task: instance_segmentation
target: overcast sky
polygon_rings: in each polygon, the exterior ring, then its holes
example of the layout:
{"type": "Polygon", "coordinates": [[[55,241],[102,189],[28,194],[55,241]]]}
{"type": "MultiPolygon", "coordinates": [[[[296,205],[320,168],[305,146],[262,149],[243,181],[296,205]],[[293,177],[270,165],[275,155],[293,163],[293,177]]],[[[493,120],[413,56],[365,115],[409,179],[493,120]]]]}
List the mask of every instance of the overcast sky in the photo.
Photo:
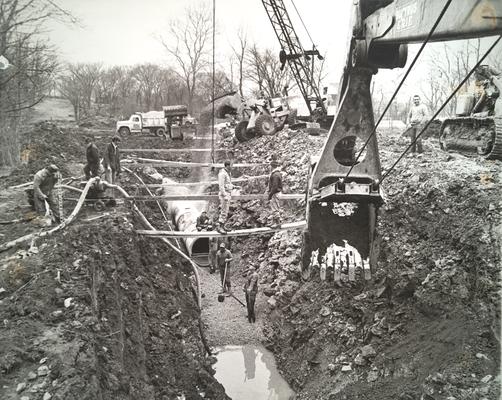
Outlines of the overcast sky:
{"type": "MultiPolygon", "coordinates": [[[[60,0],[59,4],[66,8],[81,21],[80,26],[51,23],[49,33],[50,41],[57,46],[63,60],[71,62],[100,62],[106,65],[130,65],[147,62],[159,63],[165,65],[169,63],[166,52],[155,37],[166,33],[169,22],[172,18],[182,17],[187,6],[203,2],[211,9],[212,0],[60,0]]],[[[328,78],[326,84],[338,83],[345,62],[347,41],[349,33],[352,0],[293,0],[314,42],[322,53],[327,55],[328,78]]],[[[221,65],[228,67],[228,56],[231,52],[230,45],[237,40],[237,33],[240,28],[245,30],[251,42],[255,42],[262,48],[269,47],[279,52],[279,45],[261,0],[216,0],[216,15],[217,23],[216,54],[217,62],[221,65]]],[[[427,58],[433,48],[443,44],[430,44],[427,48],[403,90],[409,98],[420,84],[422,78],[428,74],[427,58]]],[[[292,0],[283,0],[304,48],[309,48],[312,44],[294,8],[292,0]]],[[[395,85],[391,84],[403,70],[386,71],[381,69],[374,79],[388,90],[392,90],[395,85]]],[[[409,63],[418,49],[418,45],[411,45],[408,59],[409,63]]]]}

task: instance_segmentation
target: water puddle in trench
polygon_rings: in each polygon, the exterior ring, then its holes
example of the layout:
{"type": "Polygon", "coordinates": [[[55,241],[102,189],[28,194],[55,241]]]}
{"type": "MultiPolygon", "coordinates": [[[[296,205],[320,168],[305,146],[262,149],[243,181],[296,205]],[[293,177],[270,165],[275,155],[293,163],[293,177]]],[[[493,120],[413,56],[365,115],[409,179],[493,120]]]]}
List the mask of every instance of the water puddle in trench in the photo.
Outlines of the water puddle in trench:
{"type": "Polygon", "coordinates": [[[249,345],[243,346],[226,346],[217,348],[217,352],[216,356],[217,360],[213,367],[216,371],[215,378],[223,385],[228,396],[235,400],[290,400],[294,399],[294,393],[286,382],[282,377],[277,369],[274,357],[271,353],[261,346],[249,345]]]}

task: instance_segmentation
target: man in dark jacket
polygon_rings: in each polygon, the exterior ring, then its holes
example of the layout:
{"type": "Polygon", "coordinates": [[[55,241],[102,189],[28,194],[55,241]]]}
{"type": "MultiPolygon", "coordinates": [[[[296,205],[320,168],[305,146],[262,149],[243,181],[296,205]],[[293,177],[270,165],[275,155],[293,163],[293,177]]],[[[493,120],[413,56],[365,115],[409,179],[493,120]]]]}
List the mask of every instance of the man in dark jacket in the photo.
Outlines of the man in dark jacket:
{"type": "Polygon", "coordinates": [[[115,184],[119,175],[121,171],[120,162],[120,153],[118,145],[121,139],[117,136],[113,136],[111,143],[108,144],[105,150],[103,161],[103,165],[105,169],[106,180],[108,183],[115,184]]]}
{"type": "Polygon", "coordinates": [[[92,139],[88,139],[88,143],[86,149],[86,155],[87,163],[84,169],[85,176],[88,181],[91,177],[95,177],[99,175],[100,158],[99,153],[98,147],[93,143],[92,139]]]}
{"type": "Polygon", "coordinates": [[[258,275],[255,268],[252,265],[249,270],[246,282],[243,289],[245,293],[246,301],[248,315],[247,316],[250,323],[255,321],[255,305],[256,295],[258,291],[258,275]]]}
{"type": "Polygon", "coordinates": [[[273,159],[270,164],[272,170],[269,178],[268,189],[268,196],[271,214],[269,217],[272,226],[280,225],[282,219],[281,212],[282,212],[278,196],[282,191],[283,187],[282,180],[282,175],[281,171],[280,164],[277,160],[273,159]]]}
{"type": "Polygon", "coordinates": [[[59,169],[56,165],[52,164],[47,167],[39,171],[35,174],[33,184],[34,198],[33,198],[36,211],[40,214],[45,215],[46,209],[45,202],[47,202],[53,214],[55,222],[59,223],[60,219],[58,203],[56,197],[53,192],[53,189],[58,180],[57,175],[59,169]]]}

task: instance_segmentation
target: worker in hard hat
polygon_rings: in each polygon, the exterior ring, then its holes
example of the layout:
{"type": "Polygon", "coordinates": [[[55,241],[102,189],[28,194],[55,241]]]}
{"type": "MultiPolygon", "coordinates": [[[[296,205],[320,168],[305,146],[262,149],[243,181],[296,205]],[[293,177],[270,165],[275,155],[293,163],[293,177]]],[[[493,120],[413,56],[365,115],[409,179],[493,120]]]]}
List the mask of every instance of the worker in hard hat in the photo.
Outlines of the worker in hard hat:
{"type": "Polygon", "coordinates": [[[52,164],[35,173],[33,184],[33,197],[35,209],[40,215],[45,215],[46,211],[46,207],[45,203],[47,202],[52,213],[55,222],[60,224],[60,214],[57,200],[53,192],[54,187],[58,180],[58,173],[59,169],[56,165],[52,164]]]}
{"type": "Polygon", "coordinates": [[[218,266],[220,274],[221,281],[223,292],[230,296],[231,293],[231,283],[230,279],[231,275],[231,262],[233,259],[231,252],[227,249],[225,243],[220,243],[218,252],[216,254],[216,262],[218,266]]]}
{"type": "Polygon", "coordinates": [[[248,271],[247,279],[245,284],[243,288],[244,289],[248,314],[247,315],[248,320],[251,324],[255,322],[255,305],[256,295],[258,291],[258,274],[254,266],[251,266],[248,271]]]}
{"type": "Polygon", "coordinates": [[[120,162],[120,158],[119,143],[121,140],[119,136],[114,136],[111,141],[107,146],[104,153],[103,164],[105,171],[105,175],[107,183],[115,184],[118,177],[121,171],[120,162]]]}

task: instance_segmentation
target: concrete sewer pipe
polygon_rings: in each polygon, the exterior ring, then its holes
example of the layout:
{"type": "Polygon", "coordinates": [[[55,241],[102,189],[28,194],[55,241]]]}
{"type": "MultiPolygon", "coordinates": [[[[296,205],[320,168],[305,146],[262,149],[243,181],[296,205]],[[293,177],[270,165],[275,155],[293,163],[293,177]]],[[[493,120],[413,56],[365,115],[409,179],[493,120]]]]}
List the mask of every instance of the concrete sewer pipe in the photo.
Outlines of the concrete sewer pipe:
{"type": "MultiPolygon", "coordinates": [[[[178,230],[184,232],[197,232],[196,225],[197,218],[201,212],[208,209],[206,201],[192,201],[183,200],[179,201],[162,201],[168,213],[178,230]]],[[[185,238],[183,239],[188,255],[200,266],[209,266],[209,238],[202,238],[185,238]]],[[[190,190],[186,187],[182,186],[166,186],[161,188],[162,195],[187,195],[191,194],[190,190]]],[[[162,184],[171,184],[176,182],[168,178],[162,178],[162,184]]]]}

